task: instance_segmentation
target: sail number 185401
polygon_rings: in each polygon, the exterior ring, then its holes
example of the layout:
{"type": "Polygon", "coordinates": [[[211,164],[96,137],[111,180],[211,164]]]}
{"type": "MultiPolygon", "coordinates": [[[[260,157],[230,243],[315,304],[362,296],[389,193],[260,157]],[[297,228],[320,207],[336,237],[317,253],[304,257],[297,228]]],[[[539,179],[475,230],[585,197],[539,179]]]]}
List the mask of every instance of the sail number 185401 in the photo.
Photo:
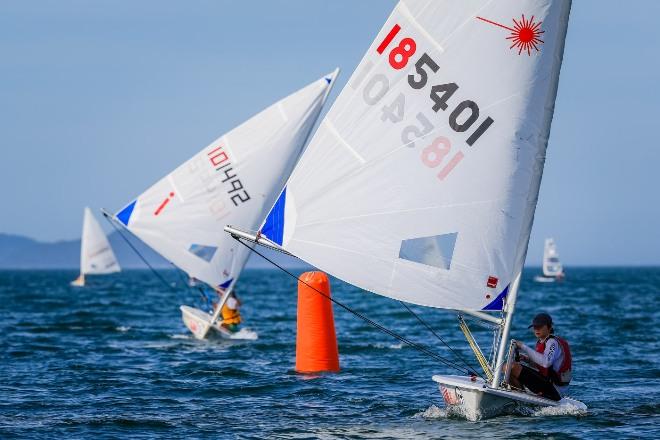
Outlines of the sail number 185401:
{"type": "MultiPolygon", "coordinates": [[[[468,132],[479,119],[480,109],[476,102],[469,100],[464,100],[453,106],[449,116],[449,125],[453,131],[460,133],[468,132]]],[[[427,53],[423,53],[415,64],[415,74],[408,75],[408,83],[414,90],[420,90],[426,87],[429,79],[429,72],[436,73],[441,68],[427,53]]],[[[413,38],[404,37],[390,50],[388,56],[390,66],[396,70],[404,69],[417,50],[417,43],[413,38]]],[[[457,83],[451,82],[431,86],[430,97],[433,103],[432,110],[437,113],[441,110],[446,112],[450,107],[450,100],[460,87],[457,83]]],[[[490,127],[495,121],[490,117],[486,117],[472,132],[465,142],[470,146],[474,145],[490,127]]],[[[396,23],[377,48],[377,52],[382,56],[391,47],[394,40],[401,31],[401,27],[396,23]]]]}

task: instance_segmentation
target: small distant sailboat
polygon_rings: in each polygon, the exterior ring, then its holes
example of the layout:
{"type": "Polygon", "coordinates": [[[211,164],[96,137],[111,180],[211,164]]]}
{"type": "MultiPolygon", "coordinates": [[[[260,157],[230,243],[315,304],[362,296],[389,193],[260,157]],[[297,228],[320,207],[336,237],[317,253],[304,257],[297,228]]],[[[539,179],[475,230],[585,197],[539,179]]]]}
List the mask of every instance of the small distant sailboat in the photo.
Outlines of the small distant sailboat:
{"type": "Polygon", "coordinates": [[[70,283],[73,286],[82,288],[85,284],[85,275],[92,275],[109,274],[119,272],[121,269],[105,234],[89,208],[87,206],[84,210],[83,225],[81,241],[80,274],[78,278],[70,283]]]}
{"type": "Polygon", "coordinates": [[[548,238],[545,240],[542,271],[543,269],[543,275],[535,276],[534,280],[537,282],[546,282],[544,283],[559,281],[563,280],[565,276],[563,269],[563,266],[559,259],[559,255],[553,238],[548,238]]]}
{"type": "Polygon", "coordinates": [[[259,233],[232,226],[224,228],[233,236],[287,252],[355,286],[394,299],[415,304],[458,311],[462,328],[486,377],[433,375],[448,406],[471,420],[498,415],[515,406],[551,407],[568,404],[583,408],[584,404],[568,398],[558,402],[511,388],[502,369],[513,361],[509,335],[536,205],[552,119],[571,0],[482,0],[460,1],[434,0],[401,0],[318,129],[259,233]],[[493,355],[488,362],[464,324],[463,313],[496,325],[493,355]]]}
{"type": "Polygon", "coordinates": [[[190,280],[203,282],[214,289],[220,297],[213,314],[186,305],[180,306],[183,322],[196,338],[204,339],[209,333],[232,339],[254,339],[256,334],[245,329],[233,334],[218,321],[222,308],[228,299],[248,259],[250,251],[223,232],[223,226],[231,221],[258,227],[275,201],[302,152],[312,128],[315,124],[338,73],[337,69],[276,103],[214,141],[200,152],[159,181],[114,215],[115,219],[144,242],[187,274],[190,280]]]}

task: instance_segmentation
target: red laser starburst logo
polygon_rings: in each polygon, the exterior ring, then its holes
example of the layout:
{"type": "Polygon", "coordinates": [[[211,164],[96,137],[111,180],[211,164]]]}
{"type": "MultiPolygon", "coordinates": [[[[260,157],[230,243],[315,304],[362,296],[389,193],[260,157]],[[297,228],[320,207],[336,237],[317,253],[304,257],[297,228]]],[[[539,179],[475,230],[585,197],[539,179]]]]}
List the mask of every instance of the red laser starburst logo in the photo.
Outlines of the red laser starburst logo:
{"type": "Polygon", "coordinates": [[[523,14],[521,20],[512,19],[515,26],[511,27],[477,16],[476,18],[485,22],[505,29],[511,31],[510,36],[505,38],[513,43],[509,49],[517,49],[520,56],[524,50],[531,57],[532,49],[540,52],[540,45],[544,43],[540,37],[545,32],[541,30],[542,21],[534,23],[534,16],[527,20],[523,14]]]}

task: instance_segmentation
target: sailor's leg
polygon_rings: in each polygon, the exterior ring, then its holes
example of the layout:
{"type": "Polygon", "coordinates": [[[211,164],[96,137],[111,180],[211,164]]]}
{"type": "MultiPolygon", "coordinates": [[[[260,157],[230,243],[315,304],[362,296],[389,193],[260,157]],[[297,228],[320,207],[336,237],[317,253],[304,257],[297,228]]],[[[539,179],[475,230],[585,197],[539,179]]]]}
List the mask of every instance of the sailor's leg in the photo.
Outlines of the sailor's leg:
{"type": "Polygon", "coordinates": [[[558,392],[549,379],[543,376],[537,371],[528,367],[521,367],[518,377],[518,381],[533,393],[549,399],[559,401],[561,397],[558,392]]]}
{"type": "Polygon", "coordinates": [[[517,362],[513,362],[511,365],[511,370],[509,378],[509,385],[514,388],[521,389],[523,388],[519,380],[520,375],[522,370],[521,364],[517,362]]]}

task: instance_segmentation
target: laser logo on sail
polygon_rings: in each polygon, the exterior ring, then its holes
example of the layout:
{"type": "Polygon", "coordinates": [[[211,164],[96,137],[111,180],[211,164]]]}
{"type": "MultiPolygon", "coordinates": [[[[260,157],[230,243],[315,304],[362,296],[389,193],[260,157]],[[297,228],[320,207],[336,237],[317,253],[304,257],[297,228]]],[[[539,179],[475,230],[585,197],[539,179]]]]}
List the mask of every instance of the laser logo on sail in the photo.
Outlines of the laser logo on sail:
{"type": "Polygon", "coordinates": [[[520,20],[512,19],[514,24],[513,28],[490,20],[482,17],[476,16],[477,19],[510,31],[510,35],[506,39],[512,42],[510,49],[518,49],[518,54],[521,55],[523,51],[527,52],[528,56],[531,56],[533,48],[536,52],[540,52],[540,46],[545,42],[540,38],[544,32],[541,29],[542,21],[534,23],[534,15],[530,19],[526,19],[524,13],[520,20]]]}

